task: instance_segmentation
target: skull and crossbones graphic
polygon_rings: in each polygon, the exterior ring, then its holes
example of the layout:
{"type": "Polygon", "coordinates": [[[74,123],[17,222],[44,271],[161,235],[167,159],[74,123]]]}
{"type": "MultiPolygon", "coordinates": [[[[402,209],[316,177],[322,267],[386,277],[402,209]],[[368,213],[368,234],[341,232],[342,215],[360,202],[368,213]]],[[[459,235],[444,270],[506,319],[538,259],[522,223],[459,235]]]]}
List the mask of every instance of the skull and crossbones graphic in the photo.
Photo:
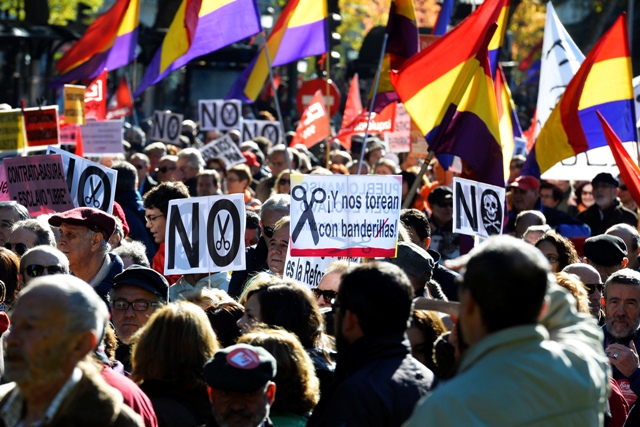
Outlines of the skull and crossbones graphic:
{"type": "Polygon", "coordinates": [[[483,192],[481,209],[483,225],[488,235],[492,235],[499,234],[501,229],[502,206],[499,201],[497,193],[492,190],[488,189],[483,192]]]}

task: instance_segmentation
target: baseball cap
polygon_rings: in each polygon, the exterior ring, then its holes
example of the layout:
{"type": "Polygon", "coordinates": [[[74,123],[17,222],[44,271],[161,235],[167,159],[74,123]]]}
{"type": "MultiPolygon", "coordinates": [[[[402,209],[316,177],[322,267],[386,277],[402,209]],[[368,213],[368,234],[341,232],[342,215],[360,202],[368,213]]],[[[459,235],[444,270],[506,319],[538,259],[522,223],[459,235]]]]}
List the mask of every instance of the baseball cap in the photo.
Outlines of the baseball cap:
{"type": "Polygon", "coordinates": [[[619,265],[628,254],[627,248],[625,243],[621,238],[612,235],[602,234],[586,239],[584,243],[583,249],[585,257],[596,264],[607,267],[619,265]]]}
{"type": "Polygon", "coordinates": [[[101,232],[107,241],[115,232],[116,224],[114,217],[98,209],[86,207],[79,207],[58,214],[52,215],[49,219],[49,224],[58,228],[63,223],[79,226],[83,226],[97,232],[101,232]]]}
{"type": "Polygon", "coordinates": [[[400,268],[409,276],[426,281],[431,279],[433,270],[435,265],[435,261],[428,252],[412,242],[402,241],[398,243],[397,258],[385,258],[384,261],[394,264],[400,268]]]}
{"type": "Polygon", "coordinates": [[[445,200],[449,199],[453,199],[453,193],[452,189],[446,186],[438,186],[429,193],[428,200],[429,205],[438,204],[445,200]]]}
{"type": "Polygon", "coordinates": [[[261,388],[275,377],[277,369],[276,361],[268,351],[262,348],[245,344],[237,344],[220,350],[204,365],[204,377],[206,382],[211,388],[246,393],[253,392],[261,388]]]}
{"type": "Polygon", "coordinates": [[[520,188],[524,190],[528,190],[535,189],[537,192],[540,188],[540,184],[539,180],[532,176],[522,175],[515,179],[513,183],[511,183],[510,187],[516,187],[520,188]]]}
{"type": "Polygon", "coordinates": [[[113,282],[113,287],[115,288],[121,285],[127,285],[137,287],[159,295],[164,301],[168,301],[169,285],[165,277],[156,271],[150,268],[134,264],[115,276],[113,282]]]}

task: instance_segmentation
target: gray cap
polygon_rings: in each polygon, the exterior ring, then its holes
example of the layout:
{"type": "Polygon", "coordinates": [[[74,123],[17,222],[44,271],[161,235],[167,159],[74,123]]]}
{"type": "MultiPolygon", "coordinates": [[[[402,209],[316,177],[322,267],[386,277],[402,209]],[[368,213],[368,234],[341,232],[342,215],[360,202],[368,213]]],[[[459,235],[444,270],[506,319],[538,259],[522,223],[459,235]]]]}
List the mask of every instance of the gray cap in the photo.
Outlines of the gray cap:
{"type": "Polygon", "coordinates": [[[403,241],[398,243],[397,258],[385,258],[384,261],[391,263],[401,268],[407,276],[426,281],[430,280],[432,276],[432,272],[435,266],[435,262],[428,252],[412,242],[405,242],[403,241]]]}

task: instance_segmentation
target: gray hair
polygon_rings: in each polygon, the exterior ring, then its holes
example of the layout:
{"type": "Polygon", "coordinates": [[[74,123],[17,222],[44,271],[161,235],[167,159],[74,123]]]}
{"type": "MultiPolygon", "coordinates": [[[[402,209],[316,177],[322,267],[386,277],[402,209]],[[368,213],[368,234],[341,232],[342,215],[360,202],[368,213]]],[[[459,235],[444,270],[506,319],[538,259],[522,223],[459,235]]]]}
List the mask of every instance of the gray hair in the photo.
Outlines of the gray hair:
{"type": "Polygon", "coordinates": [[[22,205],[15,201],[2,201],[4,202],[0,202],[0,209],[6,208],[8,209],[12,209],[17,212],[17,213],[20,217],[20,220],[25,220],[29,218],[29,213],[26,207],[22,205]]]}
{"type": "Polygon", "coordinates": [[[66,318],[66,332],[73,333],[79,333],[90,331],[94,333],[97,343],[101,342],[109,316],[109,312],[107,306],[90,285],[75,276],[67,275],[56,275],[52,276],[45,276],[34,279],[29,286],[20,291],[19,298],[42,287],[52,288],[65,297],[61,305],[56,305],[57,309],[64,313],[66,318]]]}
{"type": "Polygon", "coordinates": [[[129,241],[125,240],[121,240],[121,245],[111,252],[117,255],[124,259],[125,258],[131,259],[134,264],[140,265],[145,267],[150,268],[150,265],[146,255],[146,247],[142,242],[133,240],[129,241]]]}
{"type": "Polygon", "coordinates": [[[146,165],[148,165],[150,161],[147,155],[143,153],[135,153],[131,156],[130,160],[140,159],[140,160],[144,161],[146,165]]]}
{"type": "Polygon", "coordinates": [[[26,229],[32,232],[36,235],[36,246],[41,245],[55,246],[56,242],[55,237],[50,227],[42,223],[36,219],[26,219],[17,222],[13,224],[11,231],[13,233],[19,229],[26,229]]]}
{"type": "Polygon", "coordinates": [[[167,153],[165,144],[161,142],[153,142],[145,147],[144,150],[144,154],[148,155],[149,153],[154,152],[161,152],[163,157],[167,153]]]}
{"type": "Polygon", "coordinates": [[[65,273],[69,274],[69,260],[66,255],[62,253],[59,249],[54,246],[44,245],[35,246],[24,253],[20,259],[20,271],[24,270],[27,257],[33,252],[45,252],[54,256],[57,258],[60,265],[64,269],[65,273]]]}
{"type": "Polygon", "coordinates": [[[202,169],[205,165],[203,158],[199,150],[194,148],[185,148],[178,153],[177,158],[184,158],[187,160],[189,168],[198,170],[202,169]]]}
{"type": "Polygon", "coordinates": [[[290,208],[290,196],[286,194],[276,194],[268,198],[262,206],[261,211],[261,220],[263,219],[266,211],[275,212],[284,212],[289,216],[290,208]]]}

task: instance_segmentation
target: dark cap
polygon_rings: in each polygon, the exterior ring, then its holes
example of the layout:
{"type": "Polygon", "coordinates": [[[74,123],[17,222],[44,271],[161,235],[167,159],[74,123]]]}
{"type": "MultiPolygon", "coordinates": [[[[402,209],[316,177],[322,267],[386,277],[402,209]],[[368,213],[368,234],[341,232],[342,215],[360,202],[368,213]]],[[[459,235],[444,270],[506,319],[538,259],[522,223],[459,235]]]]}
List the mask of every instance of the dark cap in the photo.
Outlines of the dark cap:
{"type": "Polygon", "coordinates": [[[113,284],[113,289],[121,285],[127,285],[137,287],[159,295],[164,301],[168,301],[169,284],[165,277],[156,271],[150,268],[134,264],[114,277],[113,284]]]}
{"type": "Polygon", "coordinates": [[[602,266],[609,267],[619,265],[627,255],[628,253],[625,242],[621,238],[612,235],[602,234],[587,239],[584,243],[583,249],[585,257],[594,263],[602,266]]]}
{"type": "Polygon", "coordinates": [[[204,377],[206,382],[211,388],[246,393],[253,392],[261,388],[275,377],[277,369],[276,361],[270,353],[263,348],[244,344],[237,344],[220,350],[204,365],[204,377]]]}
{"type": "Polygon", "coordinates": [[[524,190],[529,190],[533,189],[539,192],[540,186],[540,181],[536,178],[532,176],[522,175],[515,179],[513,183],[511,183],[510,187],[516,187],[520,188],[524,190]]]}
{"type": "Polygon", "coordinates": [[[597,174],[591,181],[592,185],[595,185],[597,183],[609,185],[613,186],[617,188],[619,187],[619,182],[617,178],[616,178],[612,175],[609,173],[604,172],[597,174]]]}
{"type": "Polygon", "coordinates": [[[402,241],[398,243],[397,258],[385,258],[384,261],[391,263],[399,267],[409,276],[420,280],[424,279],[425,282],[431,279],[435,262],[428,252],[412,242],[407,242],[402,241]]]}
{"type": "Polygon", "coordinates": [[[428,203],[431,205],[440,203],[445,200],[449,199],[453,199],[453,193],[452,189],[446,186],[439,186],[432,190],[428,197],[428,203]]]}
{"type": "Polygon", "coordinates": [[[116,223],[114,217],[98,209],[86,207],[79,207],[58,214],[52,215],[49,219],[49,224],[58,228],[63,223],[78,226],[84,226],[96,232],[101,232],[105,238],[105,240],[109,240],[116,228],[116,223]]]}

